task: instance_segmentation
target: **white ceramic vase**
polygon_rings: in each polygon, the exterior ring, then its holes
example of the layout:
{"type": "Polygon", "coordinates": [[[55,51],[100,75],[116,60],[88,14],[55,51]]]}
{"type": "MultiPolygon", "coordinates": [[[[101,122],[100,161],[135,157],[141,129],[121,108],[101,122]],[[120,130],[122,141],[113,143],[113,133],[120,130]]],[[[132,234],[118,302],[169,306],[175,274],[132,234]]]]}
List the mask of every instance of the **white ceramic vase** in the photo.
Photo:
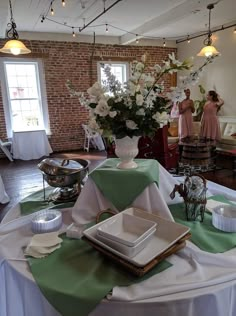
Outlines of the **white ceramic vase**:
{"type": "Polygon", "coordinates": [[[122,169],[130,169],[137,168],[137,164],[134,160],[138,153],[138,142],[140,137],[138,136],[134,136],[131,138],[127,136],[125,137],[120,139],[116,139],[115,144],[116,142],[116,145],[115,152],[118,158],[122,161],[118,163],[117,168],[122,169]]]}

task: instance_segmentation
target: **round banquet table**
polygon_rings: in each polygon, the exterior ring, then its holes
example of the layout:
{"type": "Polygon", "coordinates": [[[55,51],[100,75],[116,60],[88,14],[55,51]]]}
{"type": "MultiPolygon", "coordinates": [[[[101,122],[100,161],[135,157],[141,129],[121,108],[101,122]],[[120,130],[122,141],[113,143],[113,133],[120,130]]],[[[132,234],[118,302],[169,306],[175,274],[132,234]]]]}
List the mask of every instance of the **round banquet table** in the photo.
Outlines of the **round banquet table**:
{"type": "MultiPolygon", "coordinates": [[[[195,316],[204,315],[209,316],[236,315],[236,248],[222,254],[212,254],[202,251],[190,242],[187,242],[187,246],[177,253],[169,257],[168,261],[173,264],[170,268],[140,283],[127,287],[115,287],[110,295],[99,304],[89,315],[93,316],[114,315],[112,316],[129,315],[141,316],[148,315],[195,316]]],[[[47,301],[35,283],[26,261],[23,256],[22,247],[27,245],[32,235],[30,228],[30,220],[34,214],[18,218],[20,208],[17,206],[10,211],[11,216],[0,225],[0,282],[1,286],[0,297],[0,316],[56,316],[60,315],[47,301]]],[[[208,181],[208,194],[222,194],[231,200],[236,201],[236,195],[234,191],[208,181]]],[[[72,222],[71,209],[62,210],[64,226],[62,230],[72,222]]]]}

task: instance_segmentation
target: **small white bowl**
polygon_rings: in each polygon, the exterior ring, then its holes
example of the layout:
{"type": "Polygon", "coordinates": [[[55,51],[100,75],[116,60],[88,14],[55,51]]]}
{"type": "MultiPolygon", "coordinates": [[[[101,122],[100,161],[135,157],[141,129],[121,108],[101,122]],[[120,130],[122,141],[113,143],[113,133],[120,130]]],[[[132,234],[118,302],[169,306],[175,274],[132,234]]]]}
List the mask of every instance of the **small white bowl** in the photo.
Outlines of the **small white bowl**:
{"type": "Polygon", "coordinates": [[[154,229],[151,233],[144,238],[138,243],[135,246],[131,247],[106,237],[101,235],[100,234],[98,230],[96,235],[98,240],[102,241],[105,244],[118,251],[126,256],[131,258],[135,256],[145,248],[153,236],[154,232],[155,234],[156,229],[154,229]]]}
{"type": "Polygon", "coordinates": [[[31,228],[34,233],[43,233],[57,231],[62,225],[62,215],[60,211],[54,210],[44,210],[40,212],[32,219],[31,224],[31,228]]]}
{"type": "Polygon", "coordinates": [[[222,204],[213,209],[212,214],[212,223],[214,227],[225,232],[236,232],[236,206],[222,204]]]}
{"type": "Polygon", "coordinates": [[[114,217],[102,224],[98,227],[98,233],[102,236],[123,244],[127,246],[133,247],[140,243],[141,239],[142,240],[152,232],[153,234],[156,229],[156,223],[152,221],[144,219],[143,218],[127,214],[120,213],[114,217]]]}

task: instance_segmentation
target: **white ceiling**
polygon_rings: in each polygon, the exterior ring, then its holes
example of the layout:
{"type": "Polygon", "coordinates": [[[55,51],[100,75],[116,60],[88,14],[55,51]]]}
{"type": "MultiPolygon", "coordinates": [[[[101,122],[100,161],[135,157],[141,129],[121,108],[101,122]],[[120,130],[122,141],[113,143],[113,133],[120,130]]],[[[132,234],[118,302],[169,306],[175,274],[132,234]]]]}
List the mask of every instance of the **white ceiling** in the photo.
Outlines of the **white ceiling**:
{"type": "MultiPolygon", "coordinates": [[[[119,37],[121,45],[134,41],[136,36],[127,32],[168,39],[176,39],[207,30],[208,20],[208,12],[206,5],[215,1],[213,0],[129,0],[122,0],[83,31],[81,34],[90,35],[95,31],[97,35],[107,35],[119,37]],[[108,26],[110,32],[106,33],[105,23],[117,27],[118,29],[108,26]]],[[[104,0],[65,0],[66,6],[62,8],[61,0],[54,0],[53,7],[55,13],[54,17],[50,15],[50,0],[12,0],[14,18],[19,32],[23,31],[28,32],[72,33],[72,29],[59,24],[54,23],[46,19],[42,24],[40,18],[48,12],[48,18],[53,20],[70,26],[74,26],[76,31],[76,27],[81,27],[89,22],[102,12],[104,7],[104,0]]],[[[212,28],[216,27],[236,21],[236,0],[214,0],[218,2],[212,12],[212,28]]],[[[0,36],[4,38],[7,23],[9,22],[9,7],[8,0],[0,0],[0,36]]],[[[107,8],[117,0],[105,0],[105,7],[107,8]]]]}

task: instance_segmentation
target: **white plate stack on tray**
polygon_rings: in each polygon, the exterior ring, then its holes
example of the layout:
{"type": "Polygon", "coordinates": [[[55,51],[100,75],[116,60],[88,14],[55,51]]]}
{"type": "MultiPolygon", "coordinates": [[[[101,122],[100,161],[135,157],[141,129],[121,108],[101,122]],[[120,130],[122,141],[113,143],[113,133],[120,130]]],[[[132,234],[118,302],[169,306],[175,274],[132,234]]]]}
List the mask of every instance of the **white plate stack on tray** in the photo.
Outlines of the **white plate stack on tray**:
{"type": "MultiPolygon", "coordinates": [[[[189,237],[189,228],[185,226],[162,218],[156,215],[134,208],[129,208],[122,212],[85,230],[83,234],[88,241],[98,250],[104,253],[112,256],[132,265],[133,266],[139,268],[143,268],[155,260],[158,256],[161,257],[163,253],[167,253],[169,249],[171,249],[187,236],[189,237]]],[[[156,259],[156,264],[159,262],[156,259]]]]}
{"type": "Polygon", "coordinates": [[[96,233],[97,238],[105,244],[131,258],[137,254],[146,246],[153,236],[156,230],[157,223],[132,215],[124,213],[120,213],[104,223],[99,226],[96,233]]]}

